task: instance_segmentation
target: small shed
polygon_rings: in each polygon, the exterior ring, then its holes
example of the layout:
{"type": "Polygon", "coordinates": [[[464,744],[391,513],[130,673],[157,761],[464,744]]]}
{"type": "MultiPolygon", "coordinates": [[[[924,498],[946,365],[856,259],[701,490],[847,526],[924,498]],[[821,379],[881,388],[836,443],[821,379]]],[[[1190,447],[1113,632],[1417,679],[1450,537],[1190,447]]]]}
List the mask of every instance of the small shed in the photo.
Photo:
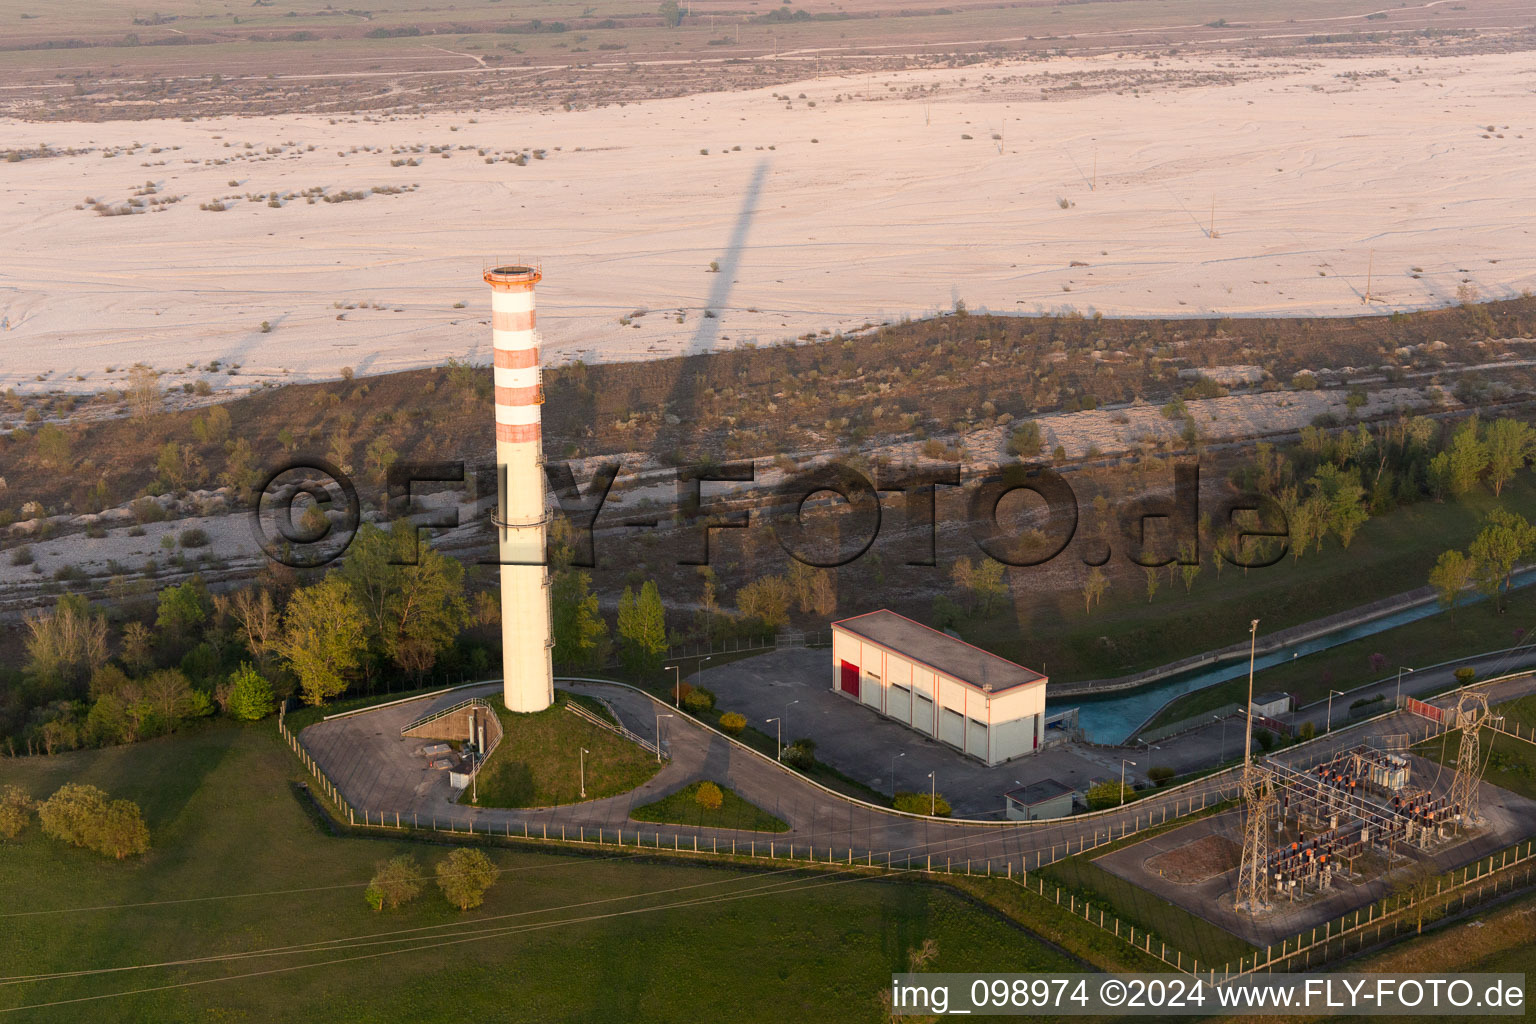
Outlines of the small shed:
{"type": "Polygon", "coordinates": [[[1064,817],[1070,815],[1082,794],[1054,778],[1047,778],[1010,791],[1005,794],[1005,805],[1006,815],[1009,820],[1034,820],[1064,817]]]}
{"type": "Polygon", "coordinates": [[[1274,691],[1255,695],[1252,701],[1252,711],[1255,715],[1273,718],[1286,713],[1292,710],[1293,700],[1292,695],[1285,692],[1274,691]]]}

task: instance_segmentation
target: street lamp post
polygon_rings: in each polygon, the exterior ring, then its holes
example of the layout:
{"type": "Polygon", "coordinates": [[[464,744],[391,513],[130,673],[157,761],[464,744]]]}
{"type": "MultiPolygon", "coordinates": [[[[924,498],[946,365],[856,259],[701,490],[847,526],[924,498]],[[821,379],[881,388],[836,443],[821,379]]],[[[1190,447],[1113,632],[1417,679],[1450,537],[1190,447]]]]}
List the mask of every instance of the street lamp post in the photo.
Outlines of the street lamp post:
{"type": "Polygon", "coordinates": [[[662,746],[662,741],[660,721],[664,718],[671,718],[676,717],[672,714],[658,714],[656,717],[656,739],[657,759],[658,763],[662,763],[662,756],[661,752],[662,746]]]}
{"type": "Polygon", "coordinates": [[[1331,706],[1332,696],[1336,694],[1340,696],[1344,695],[1343,691],[1338,691],[1330,689],[1328,697],[1328,701],[1325,726],[1325,732],[1331,732],[1331,706]]]}
{"type": "Polygon", "coordinates": [[[935,772],[928,772],[931,783],[931,799],[930,816],[936,816],[936,783],[935,772]]]}
{"type": "Polygon", "coordinates": [[[1122,770],[1119,795],[1120,797],[1120,804],[1124,804],[1125,776],[1125,770],[1127,765],[1136,765],[1137,762],[1126,759],[1122,759],[1122,770]]]}
{"type": "Polygon", "coordinates": [[[702,658],[699,664],[698,677],[699,675],[699,685],[702,687],[704,683],[704,666],[713,657],[710,655],[702,658]]]}
{"type": "Polygon", "coordinates": [[[584,761],[585,755],[590,752],[585,748],[580,748],[579,764],[580,794],[581,798],[585,799],[584,771],[584,761]]]}
{"type": "Polygon", "coordinates": [[[1402,675],[1405,671],[1411,674],[1414,670],[1410,667],[1404,667],[1400,666],[1397,673],[1397,678],[1396,691],[1394,701],[1394,707],[1400,706],[1401,698],[1401,683],[1402,675]]]}
{"type": "Polygon", "coordinates": [[[784,717],[787,718],[788,709],[794,704],[798,703],[800,701],[798,699],[788,702],[785,707],[784,717]]]}
{"type": "Polygon", "coordinates": [[[904,756],[906,752],[902,751],[892,757],[891,761],[890,780],[893,798],[895,797],[896,791],[896,785],[894,777],[894,764],[896,759],[904,756]]]}
{"type": "Polygon", "coordinates": [[[675,707],[680,708],[680,666],[675,665],[665,666],[663,670],[670,670],[674,671],[675,681],[675,707]]]}
{"type": "Polygon", "coordinates": [[[765,719],[767,723],[778,723],[777,728],[776,753],[776,760],[782,760],[782,719],[778,717],[765,719]]]}

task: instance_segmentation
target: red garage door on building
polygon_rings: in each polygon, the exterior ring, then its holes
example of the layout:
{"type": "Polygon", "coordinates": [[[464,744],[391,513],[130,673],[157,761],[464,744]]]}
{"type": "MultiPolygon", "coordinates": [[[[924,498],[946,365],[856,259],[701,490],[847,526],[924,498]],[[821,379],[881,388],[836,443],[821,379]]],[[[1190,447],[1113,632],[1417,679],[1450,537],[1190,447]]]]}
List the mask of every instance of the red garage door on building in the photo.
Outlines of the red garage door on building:
{"type": "Polygon", "coordinates": [[[841,671],[840,686],[842,691],[856,698],[860,695],[860,671],[858,667],[844,659],[841,663],[841,671]]]}

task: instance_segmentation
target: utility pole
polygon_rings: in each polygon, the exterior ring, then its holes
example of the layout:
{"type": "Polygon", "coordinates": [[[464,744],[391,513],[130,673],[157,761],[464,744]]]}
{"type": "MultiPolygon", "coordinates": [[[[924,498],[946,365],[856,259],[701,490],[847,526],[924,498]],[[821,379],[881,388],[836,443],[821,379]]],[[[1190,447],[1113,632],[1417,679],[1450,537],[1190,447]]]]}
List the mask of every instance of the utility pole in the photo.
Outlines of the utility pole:
{"type": "Polygon", "coordinates": [[[584,781],[584,761],[585,755],[590,752],[585,748],[580,748],[579,763],[580,797],[585,799],[586,795],[584,781]]]}
{"type": "Polygon", "coordinates": [[[1234,903],[1235,909],[1253,915],[1268,907],[1267,878],[1264,868],[1267,858],[1268,824],[1273,798],[1269,774],[1252,762],[1252,706],[1257,627],[1260,620],[1254,619],[1250,627],[1250,659],[1246,713],[1245,750],[1242,773],[1242,795],[1246,810],[1243,847],[1234,903]]]}

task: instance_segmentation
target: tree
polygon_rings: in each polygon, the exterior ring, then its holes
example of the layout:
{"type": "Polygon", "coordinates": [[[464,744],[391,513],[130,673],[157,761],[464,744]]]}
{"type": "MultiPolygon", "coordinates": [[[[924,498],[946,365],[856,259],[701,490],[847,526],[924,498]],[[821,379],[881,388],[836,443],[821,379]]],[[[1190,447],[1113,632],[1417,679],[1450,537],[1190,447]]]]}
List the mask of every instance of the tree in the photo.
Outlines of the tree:
{"type": "Polygon", "coordinates": [[[94,786],[66,782],[50,798],[38,805],[37,811],[44,832],[51,837],[120,859],[149,849],[148,832],[137,805],[127,800],[108,801],[107,794],[94,786]]]}
{"type": "Polygon", "coordinates": [[[194,630],[208,618],[211,603],[205,585],[198,575],[184,583],[168,587],[161,591],[158,603],[156,626],[162,633],[179,640],[190,638],[194,630]]]}
{"type": "Polygon", "coordinates": [[[282,630],[277,641],[277,649],[297,677],[307,703],[316,706],[346,690],[348,675],[358,667],[365,648],[363,614],[340,575],[331,574],[320,583],[296,591],[284,613],[282,630]]]}
{"type": "Polygon", "coordinates": [[[271,592],[259,587],[247,587],[235,593],[229,600],[229,609],[236,622],[248,653],[259,661],[264,659],[274,651],[281,628],[281,622],[271,592]]]}
{"type": "Polygon", "coordinates": [[[248,662],[242,662],[228,679],[228,692],[225,702],[226,711],[233,718],[244,721],[256,721],[266,716],[272,709],[274,698],[271,684],[248,662]]]}
{"type": "Polygon", "coordinates": [[[365,892],[365,899],[376,912],[385,909],[395,910],[418,897],[421,887],[419,863],[411,855],[402,855],[376,863],[376,871],[365,892]]]}
{"type": "Polygon", "coordinates": [[[129,371],[127,393],[132,415],[137,419],[145,419],[160,410],[162,399],[157,375],[153,369],[143,362],[133,364],[129,371]]]}
{"type": "Polygon", "coordinates": [[[664,0],[659,6],[658,11],[665,26],[669,28],[675,28],[680,24],[682,17],[682,12],[676,0],[664,0]]]}
{"type": "Polygon", "coordinates": [[[121,860],[129,856],[144,853],[149,849],[149,833],[138,806],[131,801],[121,799],[111,801],[104,809],[96,824],[89,847],[96,852],[121,860]]]}
{"type": "Polygon", "coordinates": [[[1021,422],[1013,431],[1008,442],[1008,452],[1020,458],[1030,458],[1038,455],[1042,449],[1043,441],[1041,430],[1037,422],[1030,420],[1021,422]]]}
{"type": "Polygon", "coordinates": [[[485,853],[477,849],[461,848],[454,851],[436,865],[437,884],[448,901],[464,911],[480,905],[486,892],[495,882],[497,873],[492,863],[485,853]]]}
{"type": "Polygon", "coordinates": [[[1370,517],[1362,502],[1364,492],[1355,469],[1342,469],[1330,463],[1324,463],[1309,482],[1326,501],[1325,510],[1327,528],[1337,534],[1343,547],[1347,548],[1356,532],[1370,517]]]}
{"type": "Polygon", "coordinates": [[[364,524],[354,538],[339,574],[362,613],[367,649],[377,657],[388,657],[401,669],[418,675],[430,669],[439,654],[451,645],[468,617],[468,607],[463,595],[463,565],[418,542],[412,525],[398,519],[387,533],[370,524],[364,524]]]}
{"type": "Polygon", "coordinates": [[[654,674],[659,668],[667,648],[665,614],[654,581],[645,581],[637,598],[630,587],[626,587],[620,599],[618,615],[618,630],[621,642],[621,658],[631,673],[642,676],[654,674]]]}
{"type": "Polygon", "coordinates": [[[24,619],[25,628],[26,671],[33,678],[50,685],[74,686],[84,681],[107,660],[107,626],[105,616],[91,614],[88,602],[82,595],[60,595],[53,612],[30,613],[24,619]]]}
{"type": "Polygon", "coordinates": [[[1474,416],[1466,420],[1456,429],[1447,453],[1449,490],[1453,496],[1459,496],[1471,490],[1489,465],[1489,449],[1480,437],[1478,418],[1474,416]]]}
{"type": "Polygon", "coordinates": [[[1476,569],[1474,561],[1455,549],[1442,552],[1429,574],[1428,582],[1437,592],[1440,604],[1450,610],[1451,619],[1454,624],[1454,612],[1461,594],[1473,581],[1476,569]]]}
{"type": "Polygon", "coordinates": [[[1536,544],[1536,529],[1522,517],[1497,506],[1488,513],[1483,530],[1474,538],[1469,547],[1469,553],[1475,565],[1475,575],[1480,589],[1485,593],[1498,599],[1502,611],[1502,592],[1507,592],[1515,563],[1536,544]]]}
{"type": "Polygon", "coordinates": [[[600,614],[597,595],[591,591],[591,574],[584,570],[567,568],[555,574],[551,588],[552,632],[555,640],[554,659],[560,664],[578,668],[588,668],[601,662],[608,634],[607,624],[600,614]]]}
{"type": "Polygon", "coordinates": [[[142,672],[148,669],[153,663],[152,655],[153,639],[151,632],[144,623],[135,621],[125,624],[122,631],[121,656],[123,662],[131,671],[142,672]]]}
{"type": "Polygon", "coordinates": [[[1488,458],[1489,481],[1496,496],[1500,494],[1504,485],[1536,454],[1536,433],[1528,423],[1508,418],[1499,418],[1488,424],[1484,437],[1488,458]]]}
{"type": "Polygon", "coordinates": [[[186,676],[177,669],[162,669],[152,673],[141,682],[143,698],[151,710],[166,727],[174,726],[181,719],[193,716],[200,708],[198,699],[186,676]]]}
{"type": "Polygon", "coordinates": [[[1085,601],[1085,613],[1090,612],[1094,603],[1100,601],[1109,584],[1108,578],[1099,567],[1094,566],[1090,570],[1082,585],[1082,591],[1085,601]]]}
{"type": "Polygon", "coordinates": [[[766,576],[751,581],[737,591],[737,608],[744,617],[757,618],[768,628],[775,629],[788,623],[792,595],[790,586],[782,576],[766,576]]]}
{"type": "Polygon", "coordinates": [[[17,785],[9,784],[0,793],[0,839],[15,839],[22,833],[30,822],[34,805],[28,794],[17,785]]]}
{"type": "Polygon", "coordinates": [[[700,783],[695,793],[694,798],[698,805],[706,811],[712,812],[719,810],[723,803],[723,794],[719,786],[709,780],[700,783]]]}
{"type": "Polygon", "coordinates": [[[1008,592],[1004,576],[1004,564],[988,557],[978,562],[972,574],[972,589],[983,615],[991,615],[998,601],[1006,597],[1008,592]]]}

